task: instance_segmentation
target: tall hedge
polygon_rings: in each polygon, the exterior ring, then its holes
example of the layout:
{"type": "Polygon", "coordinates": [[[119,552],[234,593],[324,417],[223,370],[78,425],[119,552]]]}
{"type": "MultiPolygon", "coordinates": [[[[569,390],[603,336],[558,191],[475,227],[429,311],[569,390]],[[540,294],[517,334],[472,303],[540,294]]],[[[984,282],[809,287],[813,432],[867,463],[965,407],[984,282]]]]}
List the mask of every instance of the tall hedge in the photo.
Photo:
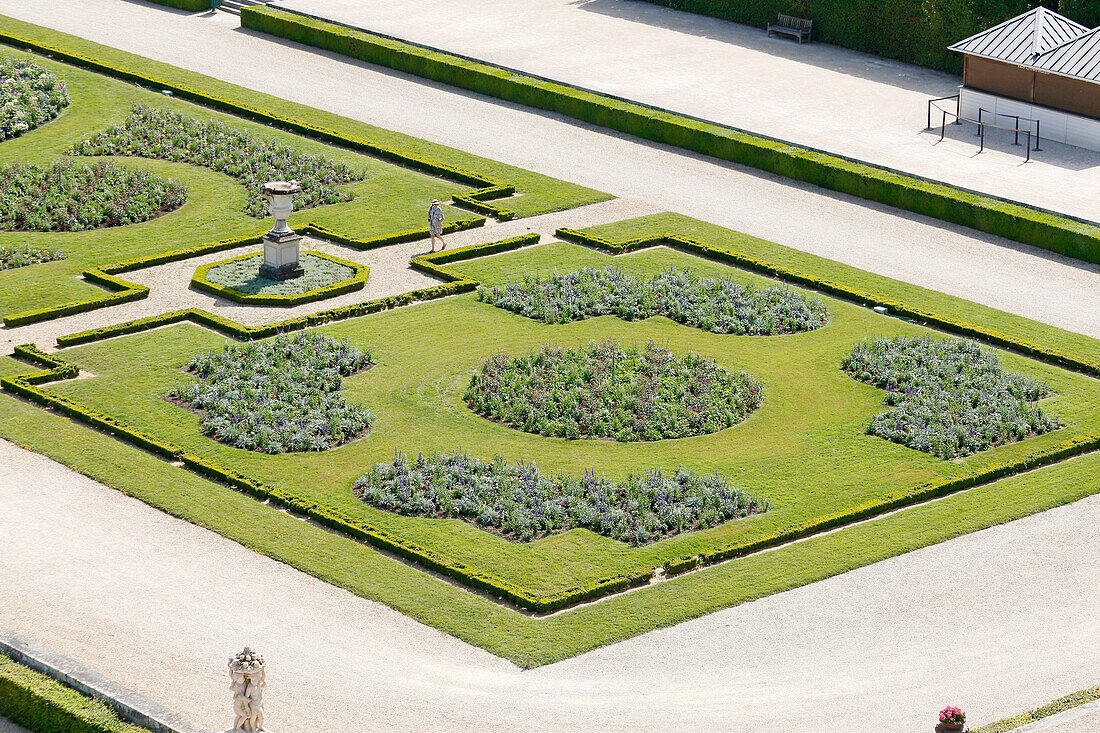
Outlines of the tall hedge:
{"type": "Polygon", "coordinates": [[[1078,22],[1091,28],[1100,27],[1100,0],[1060,0],[1060,13],[1078,22]]]}
{"type": "MultiPolygon", "coordinates": [[[[813,19],[815,40],[942,70],[961,72],[961,56],[946,49],[954,43],[1041,4],[1056,9],[1057,0],[646,0],[653,3],[746,24],[764,27],[782,13],[813,19]]],[[[1080,6],[1077,15],[1100,14],[1097,0],[1062,0],[1063,5],[1080,6]]]]}

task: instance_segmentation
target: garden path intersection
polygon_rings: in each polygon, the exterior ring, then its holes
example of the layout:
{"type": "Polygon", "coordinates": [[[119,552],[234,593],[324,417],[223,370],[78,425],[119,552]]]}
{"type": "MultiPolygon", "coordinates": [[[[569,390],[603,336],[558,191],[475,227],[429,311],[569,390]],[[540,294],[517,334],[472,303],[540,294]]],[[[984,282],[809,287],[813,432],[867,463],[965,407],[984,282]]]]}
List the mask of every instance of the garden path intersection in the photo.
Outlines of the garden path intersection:
{"type": "MultiPolygon", "coordinates": [[[[371,268],[365,288],[293,307],[248,306],[188,287],[194,268],[255,251],[262,223],[240,211],[247,189],[230,176],[170,159],[117,158],[120,165],[180,179],[189,195],[181,210],[135,225],[62,235],[0,233],[5,242],[69,242],[68,258],[3,272],[0,311],[72,313],[0,329],[0,621],[217,730],[225,727],[224,671],[212,662],[246,641],[270,660],[268,724],[273,730],[426,730],[825,729],[857,707],[868,730],[920,730],[945,700],[963,704],[980,724],[1092,684],[1100,661],[1100,566],[1100,320],[1100,267],[965,229],[437,86],[234,28],[227,13],[189,15],[118,0],[58,0],[27,6],[0,0],[4,12],[315,106],[315,110],[51,33],[61,46],[177,84],[175,99],[50,60],[70,81],[75,105],[53,123],[0,146],[0,156],[51,160],[107,117],[119,122],[139,97],[272,136],[316,161],[362,166],[341,200],[294,215],[304,246],[371,268]],[[565,533],[465,514],[403,512],[425,496],[388,498],[383,484],[355,494],[363,473],[402,452],[455,452],[537,461],[542,476],[663,470],[722,476],[727,511],[732,493],[766,500],[766,511],[641,527],[604,508],[565,533]],[[491,394],[475,415],[473,375],[506,355],[569,353],[571,376],[594,368],[604,396],[624,392],[596,366],[617,347],[593,347],[594,361],[573,369],[581,346],[600,339],[646,347],[637,374],[675,374],[668,388],[699,410],[708,383],[755,396],[724,425],[657,441],[643,420],[599,428],[615,440],[574,439],[582,408],[552,412],[541,397],[496,423],[491,394]],[[689,268],[699,280],[755,293],[779,284],[777,304],[814,298],[812,325],[751,332],[713,328],[705,306],[686,311],[596,307],[558,324],[469,292],[478,286],[612,265],[634,284],[689,268]],[[867,433],[884,404],[933,413],[954,360],[989,351],[943,349],[916,367],[900,349],[943,333],[980,338],[1000,349],[987,390],[966,366],[967,405],[996,405],[1001,424],[949,440],[950,420],[906,440],[901,421],[867,433]],[[448,250],[427,257],[420,203],[438,195],[448,205],[448,250]],[[106,283],[144,295],[76,313],[65,305],[106,283]],[[364,419],[336,432],[317,421],[321,392],[364,419]],[[300,371],[264,369],[297,360],[283,343],[318,344],[300,371]],[[186,100],[193,89],[248,117],[228,117],[186,100]],[[203,359],[225,373],[181,397],[184,380],[204,380],[203,359]],[[706,364],[695,383],[656,364],[706,364]],[[222,346],[286,328],[295,332],[262,345],[222,346]],[[287,421],[288,393],[302,399],[301,422],[287,421]],[[261,437],[237,443],[242,419],[261,437]],[[286,390],[287,373],[316,386],[286,390]],[[190,323],[156,317],[190,309],[190,323]],[[897,319],[870,310],[883,302],[897,319]]],[[[658,517],[650,505],[625,517],[658,517]]]]}

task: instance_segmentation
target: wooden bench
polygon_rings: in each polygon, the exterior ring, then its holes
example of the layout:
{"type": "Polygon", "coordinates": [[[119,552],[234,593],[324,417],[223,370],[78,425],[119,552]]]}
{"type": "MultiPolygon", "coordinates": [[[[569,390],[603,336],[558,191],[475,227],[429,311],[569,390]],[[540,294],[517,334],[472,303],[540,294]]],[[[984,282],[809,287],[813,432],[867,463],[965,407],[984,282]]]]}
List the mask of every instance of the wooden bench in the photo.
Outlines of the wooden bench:
{"type": "Polygon", "coordinates": [[[767,30],[769,36],[774,34],[794,37],[798,39],[800,45],[804,39],[808,42],[811,40],[813,21],[779,13],[777,23],[768,23],[767,30]]]}

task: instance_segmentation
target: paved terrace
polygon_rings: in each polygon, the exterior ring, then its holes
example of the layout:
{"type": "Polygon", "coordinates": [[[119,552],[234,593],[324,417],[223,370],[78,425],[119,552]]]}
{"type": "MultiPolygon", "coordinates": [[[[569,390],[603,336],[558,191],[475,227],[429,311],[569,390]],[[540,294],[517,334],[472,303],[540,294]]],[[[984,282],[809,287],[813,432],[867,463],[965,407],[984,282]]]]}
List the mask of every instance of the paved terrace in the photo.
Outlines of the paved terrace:
{"type": "MultiPolygon", "coordinates": [[[[1100,268],[1010,241],[756,171],[716,161],[460,91],[241,29],[237,17],[224,12],[188,14],[151,4],[121,0],[52,0],[36,3],[0,0],[0,12],[265,92],[615,194],[640,209],[674,211],[859,267],[1100,338],[1100,268]]],[[[559,225],[577,226],[569,212],[562,212],[559,225]]],[[[1084,187],[1065,185],[1053,190],[1080,193],[1084,187]]],[[[967,158],[957,158],[954,168],[970,166],[967,158]]],[[[436,24],[442,33],[446,24],[440,14],[436,24]]],[[[816,52],[844,53],[818,46],[816,52]]],[[[530,23],[517,32],[530,36],[530,23]]],[[[419,5],[410,0],[410,14],[419,5]]]]}
{"type": "Polygon", "coordinates": [[[993,152],[977,155],[974,125],[948,128],[951,138],[938,145],[938,133],[924,134],[928,99],[954,94],[962,78],[824,44],[799,45],[790,39],[768,38],[764,30],[629,0],[401,0],[282,0],[279,5],[581,86],[973,189],[1090,219],[1100,221],[1100,154],[1046,141],[1031,163],[1024,166],[1021,149],[1010,145],[1007,133],[997,133],[993,152]]]}

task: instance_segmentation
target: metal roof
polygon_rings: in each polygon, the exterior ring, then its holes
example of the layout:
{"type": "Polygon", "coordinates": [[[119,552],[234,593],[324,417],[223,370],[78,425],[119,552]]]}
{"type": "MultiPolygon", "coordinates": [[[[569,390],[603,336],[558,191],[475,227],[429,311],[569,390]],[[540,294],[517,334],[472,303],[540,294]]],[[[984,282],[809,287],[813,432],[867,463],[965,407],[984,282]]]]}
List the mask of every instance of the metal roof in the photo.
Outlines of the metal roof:
{"type": "Polygon", "coordinates": [[[1040,70],[1086,80],[1100,82],[1100,28],[1097,28],[1043,53],[1028,65],[1040,70]]]}
{"type": "Polygon", "coordinates": [[[1041,6],[1002,23],[992,28],[952,45],[949,50],[1017,64],[1032,64],[1041,54],[1078,38],[1089,31],[1089,29],[1055,12],[1041,6]]]}

